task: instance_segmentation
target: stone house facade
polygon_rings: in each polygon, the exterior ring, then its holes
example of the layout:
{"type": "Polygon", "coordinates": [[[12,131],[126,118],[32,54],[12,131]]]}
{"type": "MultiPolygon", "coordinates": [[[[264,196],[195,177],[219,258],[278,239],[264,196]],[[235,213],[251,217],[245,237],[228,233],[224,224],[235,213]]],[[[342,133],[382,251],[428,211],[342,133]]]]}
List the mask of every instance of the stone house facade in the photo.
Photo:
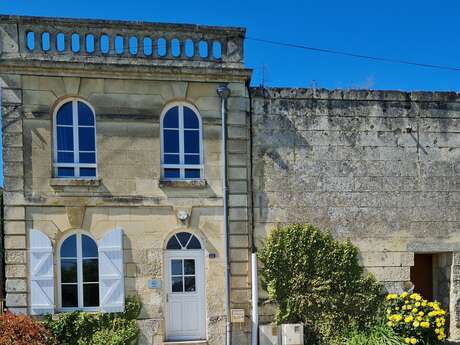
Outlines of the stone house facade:
{"type": "MultiPolygon", "coordinates": [[[[3,121],[5,286],[7,307],[14,312],[36,314],[80,309],[110,311],[123,310],[125,296],[138,295],[144,305],[139,319],[141,344],[170,344],[188,340],[212,344],[249,344],[251,340],[251,267],[249,258],[273,226],[293,222],[309,222],[332,232],[337,238],[349,238],[361,249],[363,265],[383,281],[389,291],[400,291],[413,285],[443,302],[450,311],[450,338],[460,339],[459,314],[460,190],[460,97],[454,93],[418,93],[300,89],[250,88],[251,71],[243,65],[244,28],[4,16],[0,17],[0,80],[3,121]]],[[[260,323],[270,322],[271,306],[259,303],[260,323]]]]}

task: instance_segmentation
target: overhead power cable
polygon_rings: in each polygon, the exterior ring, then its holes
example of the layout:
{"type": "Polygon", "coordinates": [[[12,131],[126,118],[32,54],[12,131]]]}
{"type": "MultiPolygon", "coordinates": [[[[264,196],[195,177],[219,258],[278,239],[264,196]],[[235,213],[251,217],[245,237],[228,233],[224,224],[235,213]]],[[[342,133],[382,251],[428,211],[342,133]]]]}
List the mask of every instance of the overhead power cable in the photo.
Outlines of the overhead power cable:
{"type": "Polygon", "coordinates": [[[252,37],[246,37],[246,39],[263,43],[287,47],[323,53],[338,55],[356,58],[371,60],[375,61],[409,65],[420,67],[460,72],[460,67],[447,66],[441,65],[422,63],[418,62],[405,60],[401,59],[397,59],[375,56],[353,53],[343,51],[328,49],[314,47],[298,44],[284,42],[271,40],[263,39],[252,37]]]}

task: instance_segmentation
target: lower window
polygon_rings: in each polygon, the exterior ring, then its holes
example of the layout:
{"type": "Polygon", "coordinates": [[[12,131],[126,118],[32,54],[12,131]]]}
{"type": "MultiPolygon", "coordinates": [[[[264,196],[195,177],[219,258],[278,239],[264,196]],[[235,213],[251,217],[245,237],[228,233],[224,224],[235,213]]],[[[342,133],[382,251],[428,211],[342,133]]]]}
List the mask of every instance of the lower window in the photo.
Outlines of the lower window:
{"type": "Polygon", "coordinates": [[[98,249],[95,241],[87,235],[79,233],[75,233],[66,238],[62,243],[60,249],[60,287],[61,305],[63,309],[76,309],[95,308],[99,306],[99,281],[98,258],[98,249]]]}

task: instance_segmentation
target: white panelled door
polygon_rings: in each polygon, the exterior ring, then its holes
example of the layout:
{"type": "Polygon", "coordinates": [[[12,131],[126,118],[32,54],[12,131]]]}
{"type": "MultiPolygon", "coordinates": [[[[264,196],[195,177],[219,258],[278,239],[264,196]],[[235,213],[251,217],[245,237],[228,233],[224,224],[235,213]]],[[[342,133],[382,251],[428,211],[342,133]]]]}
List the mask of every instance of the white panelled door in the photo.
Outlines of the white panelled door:
{"type": "Polygon", "coordinates": [[[165,255],[166,272],[167,306],[166,328],[168,340],[190,340],[205,339],[205,304],[204,263],[202,250],[168,250],[165,255]]]}

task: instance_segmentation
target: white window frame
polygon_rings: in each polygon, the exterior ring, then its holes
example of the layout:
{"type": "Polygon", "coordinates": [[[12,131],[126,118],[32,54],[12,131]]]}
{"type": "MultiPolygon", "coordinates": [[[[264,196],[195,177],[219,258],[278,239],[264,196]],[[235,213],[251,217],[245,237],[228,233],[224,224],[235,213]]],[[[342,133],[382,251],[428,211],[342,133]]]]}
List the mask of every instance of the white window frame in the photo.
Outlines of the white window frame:
{"type": "Polygon", "coordinates": [[[204,178],[203,146],[202,127],[202,118],[197,108],[193,105],[187,102],[181,101],[183,102],[173,102],[167,105],[163,110],[160,119],[160,130],[161,152],[161,176],[162,180],[172,181],[177,180],[203,180],[204,178]],[[184,146],[184,123],[184,106],[190,108],[198,118],[199,124],[198,133],[199,131],[199,152],[200,164],[184,164],[185,157],[184,146]],[[164,118],[167,112],[174,107],[178,107],[179,125],[178,132],[179,130],[179,164],[164,164],[164,158],[165,154],[164,149],[164,130],[171,129],[177,130],[177,128],[164,128],[163,123],[164,118]],[[185,169],[200,169],[200,177],[196,178],[185,178],[185,169]],[[180,177],[176,178],[165,177],[165,169],[179,169],[180,173],[180,177]]]}
{"type": "MultiPolygon", "coordinates": [[[[97,179],[98,174],[97,167],[97,155],[96,114],[94,108],[86,101],[80,98],[75,97],[71,97],[63,100],[56,105],[54,110],[53,117],[54,152],[53,156],[54,160],[53,164],[54,168],[54,175],[56,178],[71,179],[97,179]],[[94,116],[95,156],[95,163],[79,163],[80,159],[79,140],[78,127],[86,127],[91,128],[94,126],[78,126],[78,102],[82,102],[90,108],[94,116]],[[72,112],[73,124],[72,126],[68,125],[60,126],[65,127],[73,127],[73,143],[74,163],[66,163],[58,162],[57,123],[57,114],[61,107],[68,102],[72,102],[72,112]],[[74,168],[74,176],[58,176],[58,168],[65,168],[63,167],[74,168]],[[80,176],[80,168],[94,168],[96,172],[95,176],[80,176]]],[[[82,151],[85,152],[93,152],[91,151],[82,151]]]]}
{"type": "MultiPolygon", "coordinates": [[[[82,245],[81,236],[85,235],[91,238],[95,242],[99,253],[99,246],[95,238],[90,234],[86,232],[82,231],[75,231],[68,234],[60,241],[57,252],[57,256],[58,282],[58,310],[62,312],[82,311],[95,312],[100,310],[100,300],[101,296],[99,296],[99,306],[95,307],[83,307],[83,268],[82,245]],[[62,307],[62,296],[61,257],[61,248],[65,240],[74,235],[76,235],[77,257],[77,277],[78,307],[62,307]]],[[[100,273],[98,268],[98,286],[100,292],[100,273]]],[[[99,263],[99,256],[95,257],[89,257],[84,259],[97,259],[99,263]]],[[[74,258],[69,258],[65,257],[64,259],[76,259],[74,258]]],[[[89,283],[97,283],[95,282],[86,282],[89,283]]]]}

